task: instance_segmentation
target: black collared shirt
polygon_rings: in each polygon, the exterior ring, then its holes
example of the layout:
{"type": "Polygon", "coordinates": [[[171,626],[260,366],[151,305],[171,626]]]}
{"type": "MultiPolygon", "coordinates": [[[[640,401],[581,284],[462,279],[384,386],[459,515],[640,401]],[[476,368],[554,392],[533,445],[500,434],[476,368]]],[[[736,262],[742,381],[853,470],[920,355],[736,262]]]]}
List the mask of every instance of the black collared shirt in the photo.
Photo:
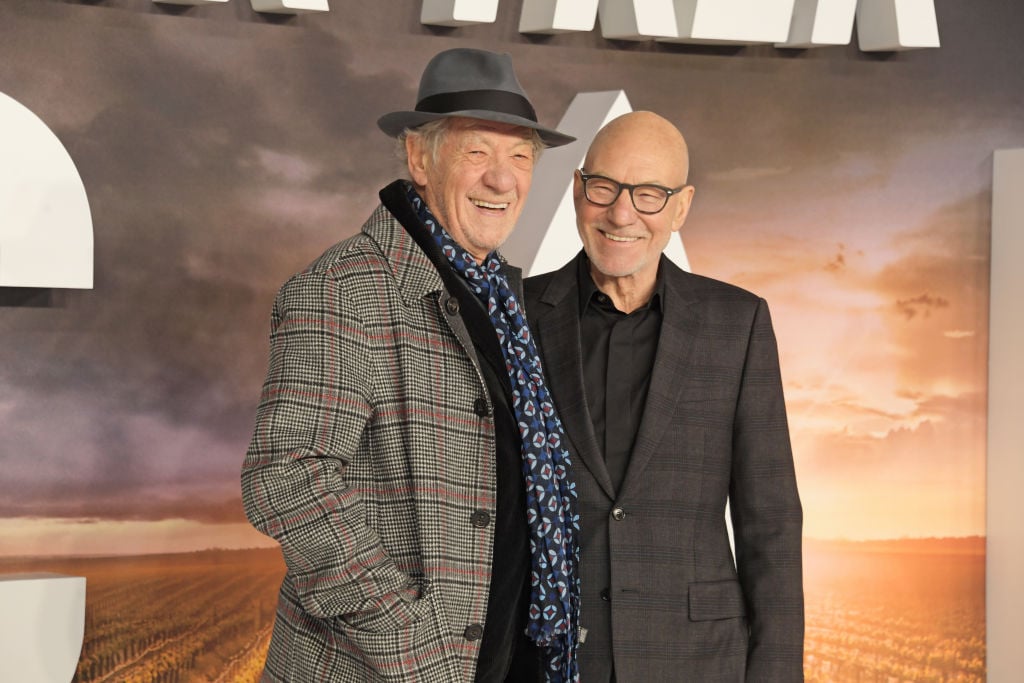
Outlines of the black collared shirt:
{"type": "Polygon", "coordinates": [[[647,395],[661,327],[664,284],[659,272],[654,294],[648,303],[628,314],[619,311],[608,296],[599,290],[591,277],[589,259],[580,258],[578,272],[583,378],[587,403],[597,440],[602,449],[611,480],[616,490],[620,489],[640,424],[647,395]]]}

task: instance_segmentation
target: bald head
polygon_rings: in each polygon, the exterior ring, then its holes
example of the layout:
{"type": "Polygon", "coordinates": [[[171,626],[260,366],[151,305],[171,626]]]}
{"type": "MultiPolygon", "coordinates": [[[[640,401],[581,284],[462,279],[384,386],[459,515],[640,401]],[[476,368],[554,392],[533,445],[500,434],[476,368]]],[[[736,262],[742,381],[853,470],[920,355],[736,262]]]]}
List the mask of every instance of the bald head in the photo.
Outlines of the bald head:
{"type": "Polygon", "coordinates": [[[671,237],[680,230],[687,216],[695,189],[686,183],[688,172],[688,150],[683,136],[672,123],[652,112],[640,111],[620,116],[604,126],[595,137],[587,153],[583,169],[574,175],[573,192],[578,232],[589,260],[591,276],[600,290],[610,297],[618,310],[628,313],[649,301],[654,290],[661,255],[671,237]]]}
{"type": "Polygon", "coordinates": [[[661,179],[672,187],[686,183],[689,165],[687,144],[682,134],[675,125],[661,116],[649,111],[635,111],[617,117],[603,127],[596,135],[590,147],[583,166],[592,173],[601,159],[609,155],[619,155],[627,151],[643,157],[673,176],[661,179]]]}

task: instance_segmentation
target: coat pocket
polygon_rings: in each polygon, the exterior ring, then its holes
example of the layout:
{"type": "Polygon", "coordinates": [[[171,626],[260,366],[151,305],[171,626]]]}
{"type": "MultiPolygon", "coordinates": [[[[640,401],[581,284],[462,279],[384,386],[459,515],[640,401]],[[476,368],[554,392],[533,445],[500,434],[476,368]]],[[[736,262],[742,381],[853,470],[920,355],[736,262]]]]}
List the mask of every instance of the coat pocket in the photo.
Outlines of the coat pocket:
{"type": "Polygon", "coordinates": [[[721,580],[723,581],[702,582],[690,583],[688,589],[688,616],[691,621],[709,621],[742,617],[746,615],[745,603],[740,583],[736,580],[721,580]]]}
{"type": "Polygon", "coordinates": [[[432,612],[434,589],[429,580],[424,578],[413,578],[406,587],[382,597],[379,603],[371,610],[343,615],[338,618],[344,630],[355,630],[373,633],[383,633],[403,629],[416,624],[432,612]]]}
{"type": "Polygon", "coordinates": [[[461,681],[458,652],[452,647],[436,589],[431,583],[425,583],[418,598],[410,600],[408,594],[400,592],[379,610],[337,619],[336,626],[337,646],[355,658],[361,668],[357,676],[335,676],[329,680],[357,680],[367,683],[405,683],[415,681],[461,681]]]}

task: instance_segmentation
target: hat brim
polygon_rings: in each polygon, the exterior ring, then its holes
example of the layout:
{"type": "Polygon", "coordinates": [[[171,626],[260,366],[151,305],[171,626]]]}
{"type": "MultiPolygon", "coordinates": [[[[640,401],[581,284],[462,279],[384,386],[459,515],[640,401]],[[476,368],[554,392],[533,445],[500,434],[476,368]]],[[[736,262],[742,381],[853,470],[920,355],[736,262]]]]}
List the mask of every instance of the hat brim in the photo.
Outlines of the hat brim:
{"type": "Polygon", "coordinates": [[[557,147],[574,142],[576,138],[545,127],[532,120],[511,114],[484,110],[465,110],[442,113],[411,111],[400,111],[386,114],[378,119],[378,125],[382,131],[392,137],[397,137],[406,129],[415,128],[428,122],[444,118],[460,117],[511,124],[536,130],[546,147],[557,147]]]}

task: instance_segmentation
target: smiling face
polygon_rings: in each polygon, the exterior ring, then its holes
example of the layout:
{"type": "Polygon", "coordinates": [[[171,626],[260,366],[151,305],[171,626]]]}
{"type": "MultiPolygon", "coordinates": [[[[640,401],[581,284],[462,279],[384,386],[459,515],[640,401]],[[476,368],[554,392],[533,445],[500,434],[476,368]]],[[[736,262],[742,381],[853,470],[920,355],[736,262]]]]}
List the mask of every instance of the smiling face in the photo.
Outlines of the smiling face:
{"type": "MultiPolygon", "coordinates": [[[[597,206],[586,199],[581,178],[577,173],[574,178],[574,196],[578,231],[591,264],[591,272],[596,284],[622,308],[615,290],[628,293],[630,299],[640,299],[639,304],[644,304],[653,292],[660,255],[670,239],[683,225],[695,190],[691,185],[671,196],[662,212],[650,215],[637,212],[626,189],[610,207],[597,206]]],[[[585,171],[629,184],[654,184],[672,188],[685,185],[688,170],[687,149],[683,137],[669,121],[649,112],[634,112],[615,119],[603,128],[594,139],[584,163],[585,171]]]]}
{"type": "Polygon", "coordinates": [[[473,119],[452,118],[435,155],[421,136],[413,134],[406,137],[406,148],[411,179],[430,210],[440,221],[448,233],[480,263],[506,240],[520,215],[531,183],[536,153],[535,132],[527,128],[473,119]]]}

